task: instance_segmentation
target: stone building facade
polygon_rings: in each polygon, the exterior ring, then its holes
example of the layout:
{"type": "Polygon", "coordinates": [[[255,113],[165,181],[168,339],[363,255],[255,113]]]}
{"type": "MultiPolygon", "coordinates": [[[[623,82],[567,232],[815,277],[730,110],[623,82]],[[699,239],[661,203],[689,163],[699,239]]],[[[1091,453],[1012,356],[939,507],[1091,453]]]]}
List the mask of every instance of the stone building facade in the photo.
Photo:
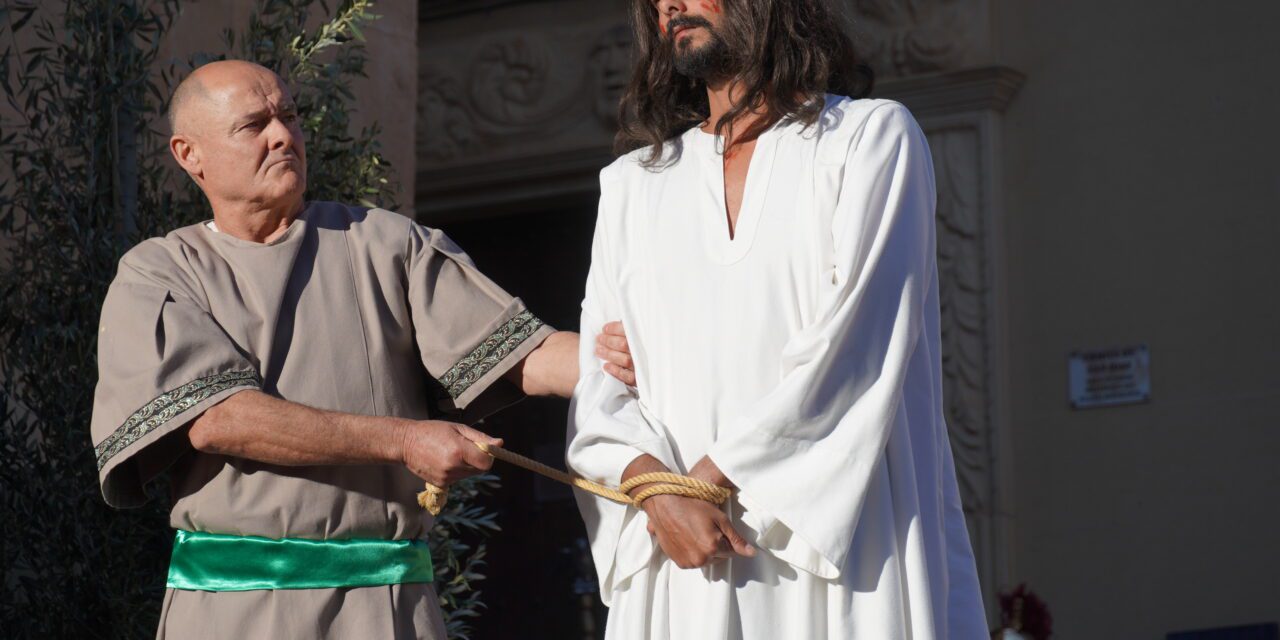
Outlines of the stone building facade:
{"type": "MultiPolygon", "coordinates": [[[[996,594],[1024,581],[1051,606],[1058,638],[1164,637],[1170,632],[1280,621],[1280,427],[1280,343],[1272,337],[1280,309],[1271,293],[1280,270],[1273,246],[1279,233],[1280,52],[1270,31],[1280,20],[1280,4],[1258,0],[1232,3],[1022,2],[1011,0],[840,0],[879,78],[874,96],[897,99],[912,109],[929,137],[936,165],[947,412],[965,504],[992,622],[997,616],[996,594]],[[1139,343],[1150,350],[1150,398],[1147,402],[1092,409],[1072,408],[1068,398],[1070,353],[1139,343]]],[[[598,170],[610,161],[616,102],[628,75],[630,39],[622,0],[384,0],[376,9],[386,17],[368,31],[373,59],[359,109],[384,127],[384,146],[399,172],[405,213],[449,232],[491,275],[556,327],[575,329],[594,221],[598,170]]],[[[514,637],[592,638],[603,619],[577,513],[566,490],[518,470],[500,467],[503,534],[491,539],[484,614],[475,637],[514,637]]],[[[562,461],[564,402],[534,399],[500,415],[487,426],[514,448],[557,464],[562,461]]],[[[209,35],[209,16],[248,11],[198,3],[176,27],[186,43],[209,35]]]]}
{"type": "MultiPolygon", "coordinates": [[[[1280,7],[1260,1],[1211,8],[1192,3],[1027,3],[1008,0],[841,0],[879,79],[875,96],[900,100],[913,110],[930,139],[938,178],[938,216],[947,412],[980,573],[994,623],[997,593],[1025,581],[1050,604],[1060,638],[1161,637],[1170,632],[1280,621],[1279,483],[1280,345],[1270,337],[1278,306],[1266,293],[1280,268],[1268,249],[1280,228],[1277,217],[1280,75],[1267,72],[1280,58],[1263,25],[1280,23],[1280,7]],[[1074,410],[1068,402],[1068,358],[1072,352],[1132,344],[1150,349],[1151,398],[1143,404],[1074,410]]],[[[597,170],[609,161],[614,106],[627,74],[629,37],[623,3],[587,0],[489,1],[426,0],[419,4],[415,209],[420,220],[449,230],[506,284],[565,327],[574,327],[593,214],[597,170]]],[[[502,419],[538,432],[522,444],[557,457],[560,408],[534,403],[526,417],[502,419]]],[[[532,487],[521,507],[558,516],[555,492],[531,478],[507,472],[509,493],[532,487]]],[[[549,540],[541,553],[574,555],[566,540],[549,540]]],[[[492,590],[512,576],[494,565],[492,590]]],[[[543,534],[517,531],[514,521],[507,532],[525,541],[543,534]]]]}

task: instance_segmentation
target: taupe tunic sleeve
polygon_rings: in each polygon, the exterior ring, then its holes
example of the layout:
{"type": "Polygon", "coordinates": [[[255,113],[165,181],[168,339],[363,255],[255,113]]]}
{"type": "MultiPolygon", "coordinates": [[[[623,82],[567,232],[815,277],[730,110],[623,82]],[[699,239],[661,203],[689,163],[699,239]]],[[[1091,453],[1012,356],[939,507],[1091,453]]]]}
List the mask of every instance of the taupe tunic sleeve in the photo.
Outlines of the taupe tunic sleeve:
{"type": "Polygon", "coordinates": [[[511,296],[481,273],[467,255],[441,231],[414,224],[411,229],[408,256],[408,295],[417,344],[424,365],[447,393],[452,402],[446,408],[461,411],[463,421],[472,422],[522,398],[521,390],[501,377],[555,331],[531,313],[520,299],[511,296]]]}
{"type": "Polygon", "coordinates": [[[95,391],[91,431],[104,499],[114,507],[132,507],[146,502],[142,486],[191,448],[183,427],[204,410],[238,391],[262,387],[258,369],[224,332],[198,300],[199,289],[186,284],[179,262],[181,256],[155,242],[146,242],[124,256],[102,307],[98,347],[99,380],[95,391]]]}

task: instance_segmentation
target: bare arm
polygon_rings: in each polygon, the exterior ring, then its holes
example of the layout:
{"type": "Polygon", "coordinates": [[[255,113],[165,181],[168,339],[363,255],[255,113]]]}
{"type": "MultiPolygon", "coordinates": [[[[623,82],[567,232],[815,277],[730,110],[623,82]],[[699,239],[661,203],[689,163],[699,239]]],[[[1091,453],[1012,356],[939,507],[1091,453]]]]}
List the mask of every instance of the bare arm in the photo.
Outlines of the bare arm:
{"type": "Polygon", "coordinates": [[[364,416],[319,410],[251,390],[238,393],[206,411],[193,421],[188,436],[194,448],[200,451],[288,466],[369,464],[403,464],[424,480],[442,486],[489,469],[493,460],[473,445],[474,440],[498,445],[502,442],[463,425],[439,421],[417,421],[391,417],[364,416]]]}
{"type": "Polygon", "coordinates": [[[518,386],[526,395],[570,397],[577,382],[579,369],[577,361],[579,337],[577,333],[561,331],[549,336],[532,352],[508,371],[504,377],[510,382],[518,386]]]}
{"type": "MultiPolygon", "coordinates": [[[[578,349],[580,337],[577,333],[560,331],[550,336],[536,349],[507,373],[504,378],[520,387],[525,395],[571,397],[579,377],[578,349]]],[[[597,340],[597,355],[606,360],[605,371],[625,384],[636,385],[634,366],[621,322],[614,322],[606,325],[597,340]]]]}

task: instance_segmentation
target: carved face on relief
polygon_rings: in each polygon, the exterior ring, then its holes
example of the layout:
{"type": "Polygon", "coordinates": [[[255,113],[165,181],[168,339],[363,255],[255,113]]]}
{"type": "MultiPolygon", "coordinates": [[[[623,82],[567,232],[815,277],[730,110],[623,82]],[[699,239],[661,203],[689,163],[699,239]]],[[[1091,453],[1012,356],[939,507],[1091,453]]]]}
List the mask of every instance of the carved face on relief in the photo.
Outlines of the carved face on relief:
{"type": "Polygon", "coordinates": [[[603,33],[597,40],[591,50],[588,67],[589,78],[595,102],[594,107],[595,115],[607,125],[616,125],[618,105],[627,86],[630,72],[630,61],[632,41],[631,30],[625,25],[616,25],[603,33]]]}
{"type": "Polygon", "coordinates": [[[730,51],[720,31],[724,15],[723,0],[653,0],[653,5],[658,14],[658,27],[666,45],[672,47],[676,70],[684,76],[705,80],[725,77],[732,74],[730,51]]]}
{"type": "Polygon", "coordinates": [[[531,38],[519,38],[508,41],[496,42],[484,48],[478,55],[471,68],[470,95],[473,104],[479,113],[498,122],[521,121],[540,102],[547,88],[550,68],[550,56],[543,41],[531,38]]]}

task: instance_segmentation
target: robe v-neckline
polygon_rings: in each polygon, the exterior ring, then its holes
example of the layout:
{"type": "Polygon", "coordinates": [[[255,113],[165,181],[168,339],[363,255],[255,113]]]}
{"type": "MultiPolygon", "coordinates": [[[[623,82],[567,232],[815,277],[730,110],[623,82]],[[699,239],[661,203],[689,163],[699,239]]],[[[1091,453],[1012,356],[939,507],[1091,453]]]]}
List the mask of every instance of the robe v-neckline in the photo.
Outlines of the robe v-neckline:
{"type": "Polygon", "coordinates": [[[776,134],[779,124],[764,131],[757,139],[755,148],[749,161],[734,231],[731,238],[728,227],[728,211],[725,192],[726,180],[723,154],[719,152],[720,137],[696,127],[692,129],[698,145],[700,158],[713,184],[713,196],[716,207],[715,215],[699,215],[704,231],[707,252],[713,262],[725,265],[740,261],[750,251],[768,192],[778,138],[776,134]]]}

